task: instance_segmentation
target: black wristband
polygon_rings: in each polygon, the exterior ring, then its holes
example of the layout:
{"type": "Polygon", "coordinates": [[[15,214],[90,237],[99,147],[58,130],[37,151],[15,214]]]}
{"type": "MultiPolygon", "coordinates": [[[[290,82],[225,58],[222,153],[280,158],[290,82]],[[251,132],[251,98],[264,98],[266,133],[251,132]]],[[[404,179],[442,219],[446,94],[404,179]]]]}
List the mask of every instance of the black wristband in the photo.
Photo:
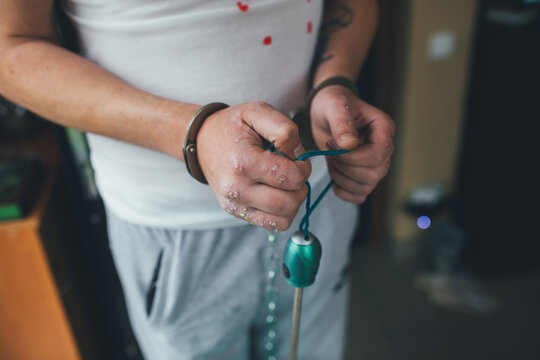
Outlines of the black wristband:
{"type": "Polygon", "coordinates": [[[189,174],[195,179],[202,183],[206,184],[208,183],[203,173],[198,160],[197,153],[197,146],[196,142],[198,133],[204,122],[209,116],[218,111],[228,107],[228,105],[221,103],[210,103],[200,108],[195,114],[191,120],[186,130],[186,135],[183,147],[183,151],[186,167],[189,174]]]}
{"type": "Polygon", "coordinates": [[[315,88],[311,90],[308,94],[308,98],[306,110],[310,112],[312,102],[316,94],[321,90],[326,87],[334,85],[338,85],[343,86],[347,88],[353,92],[357,96],[359,96],[359,92],[354,82],[347,78],[342,76],[336,76],[327,79],[322,82],[315,88]]]}

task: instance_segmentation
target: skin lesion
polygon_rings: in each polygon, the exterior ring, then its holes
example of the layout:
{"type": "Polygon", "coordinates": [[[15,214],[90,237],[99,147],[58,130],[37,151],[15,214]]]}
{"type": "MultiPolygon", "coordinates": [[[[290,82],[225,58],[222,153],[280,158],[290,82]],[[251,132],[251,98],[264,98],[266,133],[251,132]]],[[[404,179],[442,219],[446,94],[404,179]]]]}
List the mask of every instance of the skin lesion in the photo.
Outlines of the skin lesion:
{"type": "Polygon", "coordinates": [[[347,6],[341,3],[336,9],[327,15],[323,20],[320,30],[319,37],[313,61],[313,70],[322,63],[332,59],[334,55],[329,53],[327,48],[331,34],[341,29],[346,28],[354,21],[354,12],[347,6]]]}

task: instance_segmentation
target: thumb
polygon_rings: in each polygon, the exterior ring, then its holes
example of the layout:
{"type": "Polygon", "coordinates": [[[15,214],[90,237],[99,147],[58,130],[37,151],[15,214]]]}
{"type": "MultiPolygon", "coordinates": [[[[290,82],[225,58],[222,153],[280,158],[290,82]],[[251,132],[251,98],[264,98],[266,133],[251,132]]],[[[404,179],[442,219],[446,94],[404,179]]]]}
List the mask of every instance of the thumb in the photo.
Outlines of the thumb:
{"type": "Polygon", "coordinates": [[[332,145],[335,147],[337,145],[338,148],[346,150],[351,150],[357,147],[360,143],[360,138],[353,119],[349,112],[345,113],[329,115],[328,120],[332,137],[333,144],[329,144],[327,144],[330,149],[332,145]]]}

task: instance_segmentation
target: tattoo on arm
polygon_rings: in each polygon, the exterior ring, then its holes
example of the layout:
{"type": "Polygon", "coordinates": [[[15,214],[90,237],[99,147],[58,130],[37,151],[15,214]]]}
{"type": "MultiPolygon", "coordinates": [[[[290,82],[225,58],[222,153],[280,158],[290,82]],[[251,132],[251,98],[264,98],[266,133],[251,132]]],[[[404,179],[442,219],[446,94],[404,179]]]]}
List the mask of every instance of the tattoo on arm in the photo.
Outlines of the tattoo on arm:
{"type": "Polygon", "coordinates": [[[354,18],[354,13],[348,6],[341,4],[330,14],[322,20],[323,22],[320,29],[318,42],[316,48],[312,64],[312,72],[315,72],[316,67],[322,63],[331,59],[335,56],[335,55],[327,53],[327,49],[329,41],[330,35],[338,30],[348,27],[352,22],[354,18]]]}

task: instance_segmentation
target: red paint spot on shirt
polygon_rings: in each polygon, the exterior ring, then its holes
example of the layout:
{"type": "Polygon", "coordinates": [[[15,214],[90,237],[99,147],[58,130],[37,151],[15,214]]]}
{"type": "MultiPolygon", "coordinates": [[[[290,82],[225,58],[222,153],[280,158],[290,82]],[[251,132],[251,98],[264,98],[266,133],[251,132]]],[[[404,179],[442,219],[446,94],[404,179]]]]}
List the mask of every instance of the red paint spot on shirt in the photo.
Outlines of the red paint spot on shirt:
{"type": "Polygon", "coordinates": [[[247,12],[249,8],[249,5],[247,4],[242,4],[242,2],[238,1],[237,4],[239,10],[243,12],[247,12]]]}
{"type": "Polygon", "coordinates": [[[272,41],[272,37],[271,36],[266,36],[263,40],[263,44],[266,45],[264,46],[271,45],[272,41]]]}
{"type": "Polygon", "coordinates": [[[312,33],[312,22],[310,21],[308,21],[307,26],[307,33],[310,34],[312,33]]]}

